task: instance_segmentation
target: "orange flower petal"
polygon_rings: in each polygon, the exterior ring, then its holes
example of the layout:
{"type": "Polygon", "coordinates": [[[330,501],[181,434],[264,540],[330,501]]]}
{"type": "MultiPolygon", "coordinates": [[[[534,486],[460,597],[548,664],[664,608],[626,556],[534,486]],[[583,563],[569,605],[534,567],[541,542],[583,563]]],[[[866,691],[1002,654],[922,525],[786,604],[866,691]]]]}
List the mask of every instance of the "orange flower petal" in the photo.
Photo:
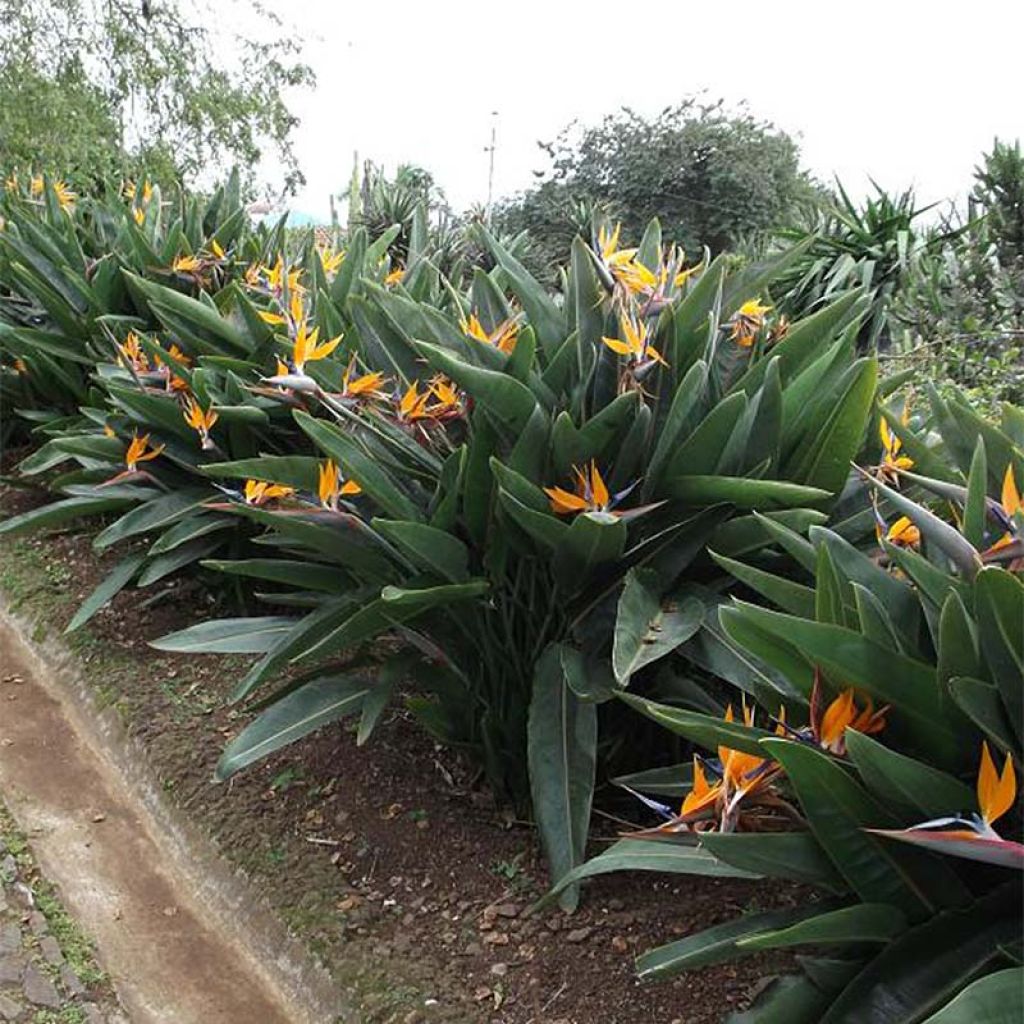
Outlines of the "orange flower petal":
{"type": "Polygon", "coordinates": [[[1016,796],[1016,781],[1011,756],[1007,754],[1002,773],[998,774],[987,744],[983,740],[981,761],[977,783],[977,797],[982,816],[987,824],[991,825],[1009,810],[1013,804],[1016,796]]]}

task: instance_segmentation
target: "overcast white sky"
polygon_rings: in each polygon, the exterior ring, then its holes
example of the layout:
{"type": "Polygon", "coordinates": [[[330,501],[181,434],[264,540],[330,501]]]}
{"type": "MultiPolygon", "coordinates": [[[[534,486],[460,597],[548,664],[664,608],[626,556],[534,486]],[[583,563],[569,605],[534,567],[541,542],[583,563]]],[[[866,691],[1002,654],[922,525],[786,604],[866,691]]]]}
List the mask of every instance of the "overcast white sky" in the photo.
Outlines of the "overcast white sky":
{"type": "Polygon", "coordinates": [[[731,102],[747,100],[750,111],[799,136],[805,165],[823,179],[836,174],[858,194],[868,189],[867,174],[892,190],[914,183],[923,202],[953,197],[967,188],[975,161],[996,135],[1010,139],[1024,136],[1024,89],[1021,77],[1024,4],[1016,0],[975,0],[969,3],[862,0],[841,4],[807,0],[709,0],[659,4],[517,0],[485,2],[390,0],[373,4],[328,0],[306,0],[292,15],[314,36],[306,53],[319,78],[315,91],[297,97],[294,106],[302,121],[295,140],[307,183],[293,208],[324,217],[330,193],[345,191],[355,151],[391,169],[402,161],[426,166],[458,209],[486,199],[491,112],[498,111],[495,196],[527,188],[546,163],[536,145],[575,118],[593,122],[625,105],[650,114],[700,89],[731,102]]]}

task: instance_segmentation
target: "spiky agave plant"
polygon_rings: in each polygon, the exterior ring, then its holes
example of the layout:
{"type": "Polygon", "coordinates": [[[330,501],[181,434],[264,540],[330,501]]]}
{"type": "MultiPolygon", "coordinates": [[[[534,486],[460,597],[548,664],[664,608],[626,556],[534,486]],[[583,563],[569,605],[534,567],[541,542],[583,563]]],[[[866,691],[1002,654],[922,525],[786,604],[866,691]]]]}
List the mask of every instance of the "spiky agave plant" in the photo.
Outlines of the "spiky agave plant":
{"type": "Polygon", "coordinates": [[[721,629],[747,660],[743,721],[723,720],[626,697],[636,708],[704,748],[688,771],[660,772],[630,781],[682,797],[680,809],[664,808],[667,822],[621,842],[562,880],[565,885],[604,871],[638,868],[719,875],[779,877],[812,884],[821,895],[791,909],[750,914],[646,953],[637,961],[641,977],[659,978],[767,948],[801,948],[800,972],[777,981],[737,1022],[938,1022],[989,1020],[995,1006],[1011,1020],[1024,1010],[1021,961],[1021,822],[1015,794],[1024,734],[1024,516],[1017,482],[1024,480],[1024,450],[1019,410],[1008,410],[1003,430],[984,422],[982,438],[966,405],[953,408],[932,392],[926,427],[936,427],[943,441],[936,449],[892,411],[883,426],[880,464],[864,476],[877,531],[866,547],[819,525],[802,534],[765,521],[781,549],[802,567],[807,583],[782,576],[754,563],[718,557],[744,587],[768,600],[774,609],[735,599],[720,610],[721,629]],[[938,499],[935,512],[909,493],[938,499]]]}
{"type": "Polygon", "coordinates": [[[871,310],[862,322],[857,344],[863,352],[890,341],[889,318],[895,297],[927,254],[937,252],[958,233],[953,229],[925,232],[919,226],[920,217],[931,208],[918,206],[912,189],[891,195],[876,184],[876,194],[858,205],[838,181],[834,198],[808,207],[803,222],[780,230],[776,235],[777,243],[786,248],[806,239],[810,242],[801,259],[795,262],[776,284],[780,308],[788,316],[804,316],[828,303],[833,295],[853,287],[863,287],[871,293],[871,310]]]}

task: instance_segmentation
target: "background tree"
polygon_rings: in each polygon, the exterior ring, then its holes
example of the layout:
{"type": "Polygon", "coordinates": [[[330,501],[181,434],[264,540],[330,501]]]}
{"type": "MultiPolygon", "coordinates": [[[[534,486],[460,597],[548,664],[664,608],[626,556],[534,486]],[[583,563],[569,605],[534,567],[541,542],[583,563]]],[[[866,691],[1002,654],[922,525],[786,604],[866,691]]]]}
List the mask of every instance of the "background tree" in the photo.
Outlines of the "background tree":
{"type": "Polygon", "coordinates": [[[552,163],[538,187],[503,204],[496,212],[496,220],[508,231],[528,229],[558,258],[563,255],[579,221],[580,205],[598,204],[622,224],[626,238],[638,239],[647,221],[658,216],[667,235],[691,251],[705,244],[716,253],[734,247],[745,235],[777,225],[801,201],[814,194],[814,185],[799,164],[799,147],[791,137],[767,122],[759,121],[742,108],[732,112],[722,104],[691,97],[649,119],[626,108],[590,128],[571,123],[553,142],[540,144],[552,163]]]}
{"type": "Polygon", "coordinates": [[[1016,264],[1024,271],[1024,162],[1019,139],[1011,145],[996,139],[991,153],[984,154],[982,165],[975,169],[975,182],[971,197],[973,203],[980,207],[987,220],[1000,264],[1008,268],[1016,264]]]}
{"type": "Polygon", "coordinates": [[[313,83],[312,70],[300,60],[300,42],[287,33],[276,15],[257,0],[234,0],[226,4],[188,4],[167,0],[0,0],[0,167],[6,170],[46,169],[87,186],[114,170],[131,175],[144,165],[152,176],[165,180],[212,179],[233,163],[252,170],[267,153],[277,153],[282,171],[278,184],[291,189],[302,180],[289,141],[296,119],[286,105],[287,90],[313,83]]]}

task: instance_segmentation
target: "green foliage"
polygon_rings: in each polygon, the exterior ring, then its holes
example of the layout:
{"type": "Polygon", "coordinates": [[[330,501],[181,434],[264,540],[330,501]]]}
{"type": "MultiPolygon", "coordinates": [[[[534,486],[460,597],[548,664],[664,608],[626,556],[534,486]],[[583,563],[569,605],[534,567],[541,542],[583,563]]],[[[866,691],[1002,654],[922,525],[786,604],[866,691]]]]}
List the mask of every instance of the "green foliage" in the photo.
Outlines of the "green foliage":
{"type": "Polygon", "coordinates": [[[262,156],[275,152],[284,166],[283,185],[291,188],[301,180],[289,139],[296,122],[283,97],[287,90],[312,84],[312,72],[299,58],[300,45],[271,9],[254,0],[246,12],[204,6],[198,10],[178,3],[107,4],[92,0],[63,0],[57,4],[33,0],[4,0],[0,5],[0,109],[0,172],[45,171],[65,175],[78,187],[93,190],[110,176],[148,176],[163,183],[226,172],[233,163],[253,169],[262,156]],[[263,28],[251,30],[253,17],[261,19],[263,28]]]}
{"type": "Polygon", "coordinates": [[[932,249],[938,248],[951,233],[926,233],[915,223],[928,208],[917,208],[912,189],[892,196],[876,185],[877,195],[858,205],[837,182],[837,194],[829,199],[804,206],[802,222],[775,232],[776,244],[785,248],[807,239],[813,239],[801,258],[775,286],[780,308],[788,316],[805,316],[829,302],[836,293],[858,285],[871,293],[872,307],[861,328],[858,343],[862,350],[892,341],[889,320],[892,304],[914,269],[932,249]]]}
{"type": "Polygon", "coordinates": [[[83,360],[81,389],[55,412],[25,409],[47,442],[22,465],[36,477],[72,463],[51,485],[63,496],[36,517],[3,523],[6,532],[118,507],[122,514],[96,537],[100,547],[128,544],[132,550],[76,618],[76,626],[126,584],[142,585],[198,565],[269,584],[255,596],[274,613],[200,625],[161,643],[184,651],[246,650],[263,656],[236,688],[239,700],[258,691],[265,710],[232,744],[221,766],[224,775],[341,714],[360,714],[365,740],[387,700],[404,697],[427,729],[477,758],[499,795],[533,808],[552,864],[567,871],[581,860],[596,776],[622,742],[622,715],[607,704],[624,685],[642,696],[652,693],[668,655],[701,628],[710,589],[724,578],[704,547],[727,523],[767,544],[751,512],[817,521],[845,483],[848,465],[862,447],[876,370],[848,344],[862,305],[853,293],[777,338],[754,298],[800,251],[734,273],[725,259],[685,273],[679,253],[662,251],[656,223],[646,232],[636,258],[607,240],[598,252],[577,239],[561,295],[548,293],[497,238],[477,229],[494,265],[459,284],[412,254],[399,282],[382,258],[397,235],[354,230],[341,263],[309,244],[285,253],[282,230],[247,232],[234,185],[208,208],[188,204],[164,213],[153,195],[138,227],[127,205],[116,201],[66,213],[49,187],[44,210],[12,195],[2,277],[11,295],[0,341],[34,384],[34,361],[54,350],[83,360]],[[185,394],[218,418],[204,431],[186,423],[185,394]],[[125,445],[147,434],[153,457],[127,467],[125,445]],[[79,253],[83,244],[108,271],[84,276],[79,253]],[[378,641],[389,633],[403,642],[392,658],[378,641]],[[378,672],[365,671],[371,653],[384,654],[378,672]],[[141,339],[134,355],[126,346],[128,327],[141,339]],[[171,269],[185,252],[199,262],[171,269]],[[815,403],[799,398],[813,380],[815,403]]]}
{"type": "Polygon", "coordinates": [[[119,514],[96,538],[97,548],[126,544],[134,547],[86,599],[68,627],[76,630],[128,585],[147,586],[219,553],[245,554],[251,526],[209,505],[224,494],[197,470],[207,450],[234,459],[288,448],[298,433],[286,411],[242,386],[240,374],[253,374],[270,356],[270,329],[246,338],[247,352],[239,350],[238,334],[217,311],[217,300],[243,317],[245,300],[236,294],[243,273],[280,244],[280,231],[251,233],[245,219],[237,175],[208,200],[180,197],[165,201],[159,189],[141,185],[133,199],[81,200],[65,211],[52,184],[43,182],[37,199],[9,191],[3,201],[4,232],[0,233],[0,343],[4,435],[32,441],[36,449],[19,467],[27,481],[47,480],[60,499],[2,524],[5,532],[43,528],[103,513],[119,514]],[[129,443],[155,429],[165,443],[163,458],[139,462],[135,473],[124,463],[129,443]],[[216,415],[206,446],[184,419],[184,396],[189,390],[201,408],[216,415]],[[174,270],[175,261],[194,253],[197,263],[188,271],[174,270]],[[173,332],[174,342],[157,340],[164,331],[173,332]],[[132,356],[127,342],[133,337],[139,345],[132,356]],[[203,294],[213,308],[190,297],[203,294]]]}
{"type": "Polygon", "coordinates": [[[741,561],[718,559],[735,573],[734,597],[718,611],[725,642],[760,670],[758,687],[741,684],[749,709],[741,725],[625,696],[630,704],[707,751],[693,769],[683,810],[650,836],[662,842],[621,844],[568,875],[572,881],[606,869],[652,869],[645,846],[662,851],[668,838],[705,857],[690,867],[683,857],[664,869],[706,874],[713,864],[789,879],[800,862],[802,876],[828,893],[787,912],[743,917],[646,953],[637,962],[641,976],[661,977],[758,950],[785,947],[829,948],[830,962],[814,954],[799,958],[803,971],[770,988],[737,1022],[967,1020],[1019,978],[1020,870],[1024,865],[1020,812],[1005,781],[1021,764],[1024,696],[1024,586],[1018,573],[1024,557],[1024,516],[1014,484],[1024,479],[1024,440],[1018,410],[1008,409],[1001,429],[977,416],[961,398],[947,401],[932,389],[929,414],[913,427],[887,415],[906,447],[949,468],[944,479],[921,475],[910,458],[896,467],[893,450],[845,496],[866,506],[868,513],[801,533],[775,523],[770,530],[781,551],[762,549],[741,561]],[[994,778],[976,784],[983,741],[996,753],[996,774],[1004,776],[1002,801],[993,800],[994,778]],[[783,722],[772,736],[753,724],[764,715],[783,722]],[[869,699],[886,708],[881,718],[864,710],[869,699]],[[793,601],[794,577],[810,594],[793,601]],[[751,590],[781,610],[749,602],[751,590]],[[712,780],[710,798],[702,797],[699,780],[712,780]],[[896,529],[900,515],[917,533],[896,529]],[[782,551],[800,557],[787,567],[782,551]]]}
{"type": "Polygon", "coordinates": [[[1018,140],[1012,145],[995,139],[991,153],[983,154],[983,164],[975,170],[975,184],[971,197],[982,212],[993,238],[997,257],[1002,266],[1016,268],[1019,273],[1024,273],[1024,172],[1024,157],[1018,140]]]}
{"type": "Polygon", "coordinates": [[[658,218],[667,237],[694,252],[705,246],[715,254],[734,249],[741,238],[749,233],[773,227],[814,191],[807,177],[799,168],[797,145],[792,138],[770,124],[759,121],[743,109],[732,113],[721,103],[691,97],[648,120],[627,108],[594,126],[569,125],[553,142],[541,145],[552,164],[547,179],[534,189],[500,206],[495,221],[508,232],[528,231],[536,248],[538,264],[550,266],[565,261],[573,237],[599,212],[621,221],[627,235],[639,238],[650,219],[658,218]]]}
{"type": "Polygon", "coordinates": [[[88,80],[80,64],[71,62],[53,74],[46,74],[28,61],[11,58],[0,67],[0,168],[7,173],[24,168],[58,168],[75,182],[113,178],[127,171],[121,145],[121,132],[116,110],[102,90],[88,80]]]}
{"type": "Polygon", "coordinates": [[[956,223],[956,213],[949,218],[955,226],[952,232],[939,229],[947,238],[929,259],[917,264],[894,308],[895,317],[910,337],[899,362],[938,381],[943,388],[946,381],[965,390],[977,404],[995,414],[1000,402],[1024,403],[1024,228],[1024,163],[1018,143],[1012,147],[997,140],[976,171],[966,223],[956,223]]]}
{"type": "MultiPolygon", "coordinates": [[[[397,273],[413,271],[417,263],[425,263],[459,287],[467,287],[476,268],[493,269],[494,259],[476,235],[475,226],[486,219],[481,210],[471,210],[462,216],[455,213],[429,171],[412,165],[400,165],[390,180],[380,168],[368,161],[364,165],[361,179],[355,171],[348,197],[349,232],[362,227],[371,238],[380,238],[390,231],[387,253],[391,269],[397,273]]],[[[519,259],[529,258],[531,246],[524,234],[501,237],[502,246],[519,259]]]]}

